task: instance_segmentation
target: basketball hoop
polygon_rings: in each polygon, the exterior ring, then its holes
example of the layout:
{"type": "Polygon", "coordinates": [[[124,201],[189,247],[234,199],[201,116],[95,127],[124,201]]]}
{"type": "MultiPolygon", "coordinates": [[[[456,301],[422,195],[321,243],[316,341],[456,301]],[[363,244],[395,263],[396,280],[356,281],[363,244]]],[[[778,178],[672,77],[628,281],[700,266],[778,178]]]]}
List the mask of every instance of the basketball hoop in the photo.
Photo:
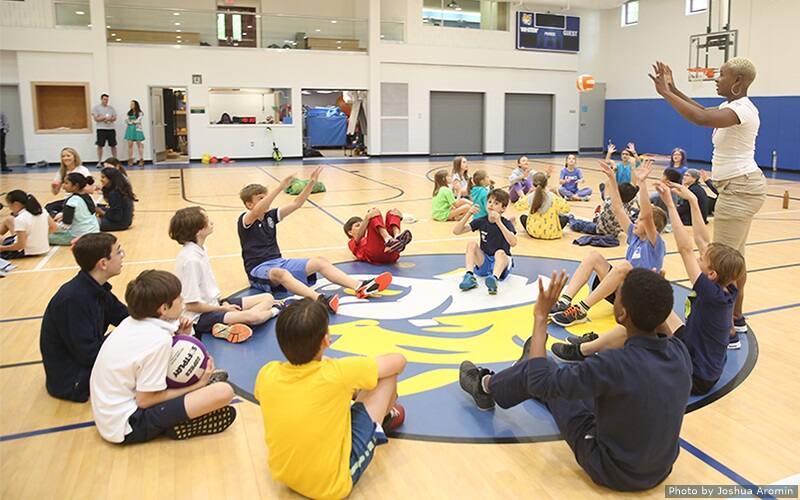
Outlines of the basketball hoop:
{"type": "Polygon", "coordinates": [[[686,68],[689,73],[689,82],[702,81],[706,81],[713,80],[716,72],[715,68],[695,67],[691,68],[686,68]]]}

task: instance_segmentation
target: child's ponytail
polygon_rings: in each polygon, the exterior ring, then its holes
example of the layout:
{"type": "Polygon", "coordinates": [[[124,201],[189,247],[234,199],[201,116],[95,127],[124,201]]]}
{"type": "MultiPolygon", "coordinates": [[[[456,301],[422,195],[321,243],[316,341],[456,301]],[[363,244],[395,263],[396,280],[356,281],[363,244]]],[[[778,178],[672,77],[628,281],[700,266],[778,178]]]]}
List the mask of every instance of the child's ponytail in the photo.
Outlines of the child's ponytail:
{"type": "Polygon", "coordinates": [[[530,205],[530,214],[536,213],[543,204],[545,200],[545,191],[548,179],[546,173],[538,172],[533,177],[533,186],[535,190],[532,201],[530,205]]]}
{"type": "Polygon", "coordinates": [[[42,214],[42,206],[33,195],[17,189],[18,190],[13,190],[7,193],[6,200],[9,204],[14,203],[19,203],[23,205],[28,212],[35,216],[42,214]]]}

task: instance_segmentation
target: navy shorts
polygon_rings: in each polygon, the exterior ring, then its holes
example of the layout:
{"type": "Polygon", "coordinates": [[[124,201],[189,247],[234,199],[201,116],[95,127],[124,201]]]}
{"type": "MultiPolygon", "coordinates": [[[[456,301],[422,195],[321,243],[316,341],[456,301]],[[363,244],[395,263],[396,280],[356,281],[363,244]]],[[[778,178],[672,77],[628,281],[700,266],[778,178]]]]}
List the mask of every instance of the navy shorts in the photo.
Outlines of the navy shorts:
{"type": "Polygon", "coordinates": [[[146,409],[139,408],[129,417],[128,422],[133,430],[124,437],[123,444],[130,444],[147,442],[160,436],[177,424],[188,421],[189,417],[186,413],[184,400],[185,395],[163,402],[146,409]]]}
{"type": "Polygon", "coordinates": [[[278,293],[286,290],[283,286],[276,284],[271,284],[268,277],[271,269],[276,268],[283,269],[289,271],[292,276],[300,282],[308,286],[312,286],[316,283],[317,279],[316,273],[307,274],[306,269],[309,259],[290,259],[278,258],[263,262],[251,270],[250,275],[250,282],[252,287],[265,292],[278,293]]]}
{"type": "MultiPolygon", "coordinates": [[[[475,266],[473,272],[478,276],[484,277],[492,274],[494,269],[495,257],[484,253],[484,263],[480,266],[475,266]]],[[[513,259],[509,255],[509,265],[501,274],[498,278],[502,282],[510,273],[510,271],[513,267],[513,259]]]]}
{"type": "Polygon", "coordinates": [[[369,415],[363,403],[358,402],[351,404],[351,427],[352,441],[350,459],[350,471],[353,487],[356,484],[371,461],[374,455],[375,449],[377,445],[376,426],[369,415]]]}
{"type": "MultiPolygon", "coordinates": [[[[194,326],[195,333],[199,335],[201,334],[210,333],[214,324],[219,323],[225,323],[224,318],[227,311],[216,311],[214,312],[204,313],[199,316],[197,321],[194,326]]],[[[243,300],[242,298],[229,298],[225,301],[231,304],[239,306],[241,309],[243,300]]]]}

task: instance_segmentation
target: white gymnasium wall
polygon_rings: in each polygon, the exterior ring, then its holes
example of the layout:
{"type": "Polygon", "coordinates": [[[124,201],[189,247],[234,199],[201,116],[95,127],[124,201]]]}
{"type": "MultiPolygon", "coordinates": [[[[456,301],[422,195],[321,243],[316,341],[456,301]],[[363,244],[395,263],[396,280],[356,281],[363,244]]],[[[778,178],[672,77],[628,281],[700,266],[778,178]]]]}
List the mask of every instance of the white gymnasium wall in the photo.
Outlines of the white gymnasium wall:
{"type": "Polygon", "coordinates": [[[28,0],[24,1],[4,1],[0,2],[0,26],[7,27],[35,27],[42,28],[54,26],[54,9],[52,0],[28,0]]]}
{"type": "MultiPolygon", "coordinates": [[[[208,89],[214,87],[249,87],[292,88],[293,125],[272,125],[276,141],[285,156],[302,156],[301,88],[364,88],[368,87],[367,55],[359,53],[297,51],[267,51],[256,49],[235,49],[201,47],[127,46],[122,44],[109,46],[111,88],[118,102],[137,98],[148,115],[150,110],[148,86],[182,86],[188,88],[188,106],[205,108],[206,114],[188,114],[189,149],[191,157],[197,159],[207,152],[216,155],[242,158],[270,156],[272,139],[266,136],[265,125],[246,125],[219,127],[209,125],[209,110],[208,89]],[[155,72],[130,71],[130,68],[153,67],[154,61],[164,61],[155,72]],[[191,85],[192,74],[203,74],[203,85],[191,85]]],[[[146,158],[150,156],[150,144],[149,117],[145,116],[146,158]]]]}
{"type": "Polygon", "coordinates": [[[5,84],[7,85],[19,83],[16,52],[4,50],[0,50],[0,84],[5,84]]]}
{"type": "MultiPolygon", "coordinates": [[[[653,61],[657,58],[669,64],[676,75],[679,87],[690,96],[711,97],[716,95],[713,83],[687,83],[687,73],[690,35],[706,32],[707,13],[685,16],[685,0],[648,0],[640,2],[639,22],[636,26],[620,27],[620,9],[602,10],[601,58],[602,64],[598,65],[595,75],[599,81],[608,82],[607,99],[657,97],[651,82],[646,75],[653,61]]],[[[797,22],[800,17],[800,0],[736,0],[732,2],[731,26],[739,31],[738,55],[752,59],[758,70],[758,76],[750,92],[754,95],[799,95],[800,66],[789,61],[796,59],[795,49],[800,43],[800,32],[797,28],[797,22]]],[[[715,11],[718,0],[714,0],[715,11]]]]}

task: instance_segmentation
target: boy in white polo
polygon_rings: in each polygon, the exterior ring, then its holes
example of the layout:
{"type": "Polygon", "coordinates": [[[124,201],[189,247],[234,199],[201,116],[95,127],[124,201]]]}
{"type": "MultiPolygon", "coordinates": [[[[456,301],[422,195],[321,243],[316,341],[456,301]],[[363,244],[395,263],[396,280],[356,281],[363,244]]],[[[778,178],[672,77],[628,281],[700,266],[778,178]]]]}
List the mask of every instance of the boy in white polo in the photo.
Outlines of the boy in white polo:
{"type": "Polygon", "coordinates": [[[279,313],[282,303],[276,301],[271,294],[265,293],[239,298],[230,298],[220,301],[221,293],[216,281],[204,244],[207,237],[213,233],[214,226],[203,209],[199,207],[189,207],[178,210],[170,220],[169,236],[183,246],[176,259],[176,273],[182,284],[182,295],[186,308],[184,316],[190,319],[194,324],[195,333],[199,336],[210,332],[215,336],[236,343],[246,340],[252,335],[252,331],[247,325],[260,325],[279,313]]]}
{"type": "Polygon", "coordinates": [[[232,387],[224,382],[209,384],[214,365],[212,357],[199,381],[185,388],[167,389],[166,380],[171,351],[173,333],[187,334],[191,326],[188,320],[179,320],[183,307],[180,281],[168,271],[146,270],[128,284],[125,297],[130,315],[107,338],[99,352],[90,379],[92,409],[97,428],[103,439],[113,443],[127,444],[145,442],[162,435],[175,439],[183,439],[222,432],[234,422],[236,415],[235,409],[229,405],[234,395],[232,387]]]}

